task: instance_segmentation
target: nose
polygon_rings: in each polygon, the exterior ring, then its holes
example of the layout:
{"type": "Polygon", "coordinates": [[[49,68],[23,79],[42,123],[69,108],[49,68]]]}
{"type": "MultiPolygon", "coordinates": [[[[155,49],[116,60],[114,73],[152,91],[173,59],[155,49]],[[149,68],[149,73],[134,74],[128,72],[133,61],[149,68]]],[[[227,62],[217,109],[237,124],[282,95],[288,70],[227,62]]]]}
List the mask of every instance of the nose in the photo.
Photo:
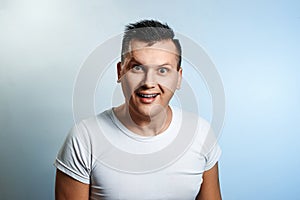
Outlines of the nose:
{"type": "Polygon", "coordinates": [[[155,75],[152,70],[147,70],[146,74],[145,72],[144,82],[144,86],[148,88],[152,88],[155,87],[156,83],[156,79],[155,75]]]}

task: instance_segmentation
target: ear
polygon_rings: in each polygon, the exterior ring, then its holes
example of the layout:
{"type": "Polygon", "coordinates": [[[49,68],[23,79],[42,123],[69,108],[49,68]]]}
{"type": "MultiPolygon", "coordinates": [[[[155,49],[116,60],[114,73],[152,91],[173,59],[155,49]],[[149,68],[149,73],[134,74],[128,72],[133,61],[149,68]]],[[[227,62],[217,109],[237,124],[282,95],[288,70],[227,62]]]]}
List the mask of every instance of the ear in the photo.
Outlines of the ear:
{"type": "Polygon", "coordinates": [[[182,80],[182,68],[180,67],[179,71],[178,69],[178,74],[177,85],[177,89],[180,89],[182,80]]]}
{"type": "Polygon", "coordinates": [[[117,78],[118,78],[117,82],[120,83],[120,80],[122,76],[121,71],[122,73],[122,64],[123,63],[119,62],[117,64],[117,78]]]}

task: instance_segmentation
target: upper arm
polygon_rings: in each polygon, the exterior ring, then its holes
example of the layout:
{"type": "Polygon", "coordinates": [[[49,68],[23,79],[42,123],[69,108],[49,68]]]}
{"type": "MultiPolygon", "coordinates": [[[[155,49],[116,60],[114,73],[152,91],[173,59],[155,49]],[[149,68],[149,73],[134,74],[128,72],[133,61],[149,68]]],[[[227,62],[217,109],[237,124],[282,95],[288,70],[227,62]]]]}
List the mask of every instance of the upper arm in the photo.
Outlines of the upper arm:
{"type": "Polygon", "coordinates": [[[89,184],[85,184],[78,181],[72,178],[59,170],[57,170],[56,173],[55,193],[55,199],[58,200],[88,200],[89,198],[89,184]]]}
{"type": "Polygon", "coordinates": [[[199,194],[198,194],[196,199],[199,200],[222,200],[221,195],[219,182],[218,169],[218,163],[216,163],[212,168],[208,170],[203,173],[203,180],[199,194]]]}

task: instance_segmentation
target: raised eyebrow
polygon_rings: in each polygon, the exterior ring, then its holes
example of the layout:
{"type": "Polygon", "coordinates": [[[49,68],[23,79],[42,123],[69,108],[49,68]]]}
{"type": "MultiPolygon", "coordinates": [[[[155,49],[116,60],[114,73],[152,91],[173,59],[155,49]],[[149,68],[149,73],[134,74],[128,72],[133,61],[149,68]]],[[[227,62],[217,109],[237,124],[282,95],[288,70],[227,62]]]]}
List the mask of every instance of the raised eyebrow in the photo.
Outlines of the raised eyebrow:
{"type": "MultiPolygon", "coordinates": [[[[148,65],[145,65],[136,60],[137,59],[132,58],[131,59],[128,63],[128,65],[135,65],[146,66],[148,65]]],[[[169,63],[165,63],[155,66],[158,68],[167,66],[171,67],[173,66],[169,63]]]]}
{"type": "Polygon", "coordinates": [[[166,67],[172,68],[172,65],[168,63],[164,63],[166,64],[158,65],[157,68],[165,67],[163,68],[167,68],[166,67]]]}
{"type": "Polygon", "coordinates": [[[126,68],[129,69],[133,67],[134,66],[142,66],[144,65],[140,63],[134,59],[131,59],[128,63],[126,68]]]}
{"type": "Polygon", "coordinates": [[[143,64],[136,60],[137,59],[131,58],[129,62],[129,64],[143,65],[143,64]]]}

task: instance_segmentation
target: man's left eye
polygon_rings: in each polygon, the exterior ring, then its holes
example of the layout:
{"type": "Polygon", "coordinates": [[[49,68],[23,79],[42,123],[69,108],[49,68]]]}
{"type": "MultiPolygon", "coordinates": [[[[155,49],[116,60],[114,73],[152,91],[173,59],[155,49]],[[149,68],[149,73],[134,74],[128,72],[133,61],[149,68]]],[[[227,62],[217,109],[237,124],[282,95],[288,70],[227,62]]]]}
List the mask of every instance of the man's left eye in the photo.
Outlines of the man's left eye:
{"type": "Polygon", "coordinates": [[[161,68],[158,70],[160,71],[158,72],[163,74],[168,72],[168,69],[166,68],[161,68]]]}

